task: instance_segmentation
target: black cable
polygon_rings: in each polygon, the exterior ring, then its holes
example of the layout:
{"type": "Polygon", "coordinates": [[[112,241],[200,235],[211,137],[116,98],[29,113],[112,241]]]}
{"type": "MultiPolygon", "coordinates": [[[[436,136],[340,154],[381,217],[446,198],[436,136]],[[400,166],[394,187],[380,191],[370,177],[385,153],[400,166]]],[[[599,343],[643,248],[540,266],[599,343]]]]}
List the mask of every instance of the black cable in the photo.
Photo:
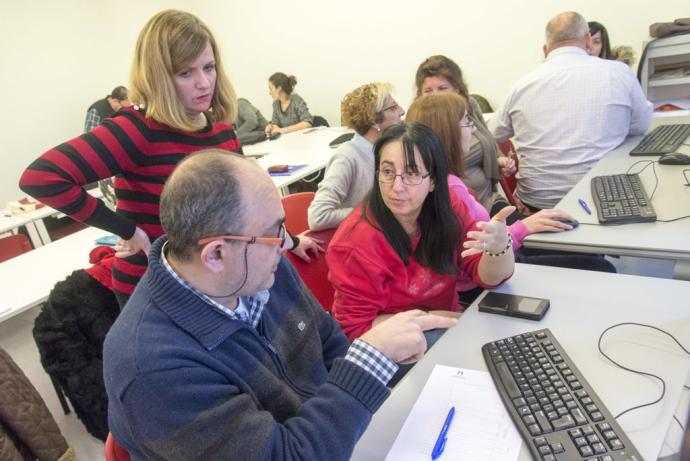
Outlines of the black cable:
{"type": "Polygon", "coordinates": [[[247,280],[248,274],[248,258],[247,254],[250,242],[246,242],[244,254],[244,276],[242,281],[239,287],[231,293],[224,295],[213,295],[205,292],[201,292],[207,296],[211,298],[217,299],[228,298],[233,296],[241,290],[244,286],[247,280]]]}
{"type": "Polygon", "coordinates": [[[647,164],[639,171],[635,174],[640,174],[647,168],[651,165],[654,175],[655,180],[655,184],[652,192],[649,197],[649,201],[651,202],[656,191],[658,186],[659,180],[655,167],[655,165],[659,161],[641,160],[634,163],[630,166],[626,172],[626,174],[630,174],[631,169],[637,164],[647,162],[647,164]]]}
{"type": "Polygon", "coordinates": [[[665,334],[675,341],[678,345],[686,354],[690,355],[690,351],[683,346],[673,335],[657,327],[650,325],[633,322],[623,322],[611,326],[605,329],[601,334],[598,341],[598,349],[600,353],[614,365],[620,368],[630,372],[655,378],[661,382],[662,386],[661,395],[654,401],[634,406],[623,411],[614,417],[614,420],[625,414],[631,411],[641,408],[654,405],[662,400],[665,395],[666,389],[666,382],[660,377],[648,372],[633,369],[620,364],[603,352],[601,345],[604,335],[610,330],[622,326],[638,326],[653,329],[665,334]]]}
{"type": "Polygon", "coordinates": [[[685,429],[681,422],[678,419],[675,415],[674,413],[673,417],[676,422],[677,422],[680,427],[682,431],[685,431],[685,429]]]}
{"type": "Polygon", "coordinates": [[[657,220],[654,222],[660,222],[667,223],[672,222],[683,219],[690,218],[690,215],[687,215],[667,220],[657,220]]]}

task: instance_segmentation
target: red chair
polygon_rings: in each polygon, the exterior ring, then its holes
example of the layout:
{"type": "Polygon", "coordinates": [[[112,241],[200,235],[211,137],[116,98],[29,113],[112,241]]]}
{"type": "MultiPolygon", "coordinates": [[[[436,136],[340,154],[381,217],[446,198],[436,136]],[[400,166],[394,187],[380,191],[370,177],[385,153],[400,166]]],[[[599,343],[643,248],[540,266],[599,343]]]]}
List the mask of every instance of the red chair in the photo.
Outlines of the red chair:
{"type": "Polygon", "coordinates": [[[517,170],[519,167],[518,158],[515,154],[513,143],[509,139],[498,143],[498,145],[503,155],[513,158],[516,165],[516,171],[513,175],[509,176],[500,175],[499,182],[508,200],[511,205],[517,205],[513,194],[517,185],[517,170]]]}
{"type": "Polygon", "coordinates": [[[296,235],[304,231],[309,229],[307,214],[307,211],[315,195],[315,192],[301,192],[282,197],[282,202],[285,213],[286,214],[285,225],[287,229],[291,234],[296,235]]]}
{"type": "Polygon", "coordinates": [[[29,239],[26,235],[21,234],[17,234],[0,238],[0,262],[3,262],[14,257],[32,250],[33,248],[29,239]]]}
{"type": "MultiPolygon", "coordinates": [[[[330,312],[333,304],[334,294],[334,290],[328,279],[328,267],[326,261],[325,254],[321,254],[316,258],[312,258],[311,262],[307,263],[289,251],[285,254],[297,271],[301,279],[326,311],[330,312]]],[[[325,250],[337,229],[336,228],[319,231],[310,232],[309,236],[322,240],[325,250]]]]}
{"type": "Polygon", "coordinates": [[[130,461],[131,458],[129,454],[125,449],[120,446],[114,438],[110,432],[106,439],[104,451],[105,457],[105,461],[130,461]]]}

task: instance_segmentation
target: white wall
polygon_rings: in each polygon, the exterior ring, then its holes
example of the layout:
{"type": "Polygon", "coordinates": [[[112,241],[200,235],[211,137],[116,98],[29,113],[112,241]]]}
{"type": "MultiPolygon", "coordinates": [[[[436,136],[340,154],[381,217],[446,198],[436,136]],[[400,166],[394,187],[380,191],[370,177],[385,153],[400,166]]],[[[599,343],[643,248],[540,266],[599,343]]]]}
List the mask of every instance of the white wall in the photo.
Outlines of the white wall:
{"type": "Polygon", "coordinates": [[[234,2],[218,0],[197,1],[73,0],[36,0],[28,2],[3,2],[0,6],[0,86],[3,90],[4,110],[0,111],[1,132],[0,205],[21,195],[16,184],[23,168],[45,150],[81,132],[86,108],[119,84],[126,84],[135,41],[139,30],[150,16],[164,8],[181,8],[199,15],[212,28],[221,46],[227,70],[240,95],[248,98],[270,118],[270,101],[267,91],[267,77],[276,70],[294,74],[299,82],[296,89],[307,101],[313,114],[323,115],[333,124],[339,124],[339,101],[345,93],[362,83],[379,80],[391,82],[397,87],[398,102],[406,107],[412,100],[414,73],[419,63],[430,54],[445,54],[459,62],[472,92],[484,95],[496,108],[501,102],[511,83],[542,60],[543,27],[548,19],[560,11],[573,9],[606,25],[614,44],[630,44],[640,53],[641,42],[648,37],[648,24],[688,16],[687,0],[605,0],[532,0],[528,1],[492,0],[485,2],[462,0],[393,1],[353,0],[337,3],[312,0],[234,2]]]}

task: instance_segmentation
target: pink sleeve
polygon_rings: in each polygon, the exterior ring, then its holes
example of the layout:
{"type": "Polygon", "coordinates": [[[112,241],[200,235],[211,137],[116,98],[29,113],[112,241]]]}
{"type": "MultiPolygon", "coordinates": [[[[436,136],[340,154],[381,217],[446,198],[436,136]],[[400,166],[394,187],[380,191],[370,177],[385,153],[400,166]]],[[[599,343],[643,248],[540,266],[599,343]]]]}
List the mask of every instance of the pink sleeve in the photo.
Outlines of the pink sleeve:
{"type": "Polygon", "coordinates": [[[513,243],[513,249],[517,251],[521,245],[522,240],[529,234],[528,230],[522,220],[518,220],[508,227],[508,231],[512,237],[513,243]]]}
{"type": "MultiPolygon", "coordinates": [[[[467,206],[470,216],[476,221],[489,221],[490,217],[487,211],[476,199],[469,191],[467,187],[461,179],[454,175],[448,175],[448,184],[450,193],[460,199],[467,206]]],[[[522,221],[518,220],[507,228],[512,238],[515,251],[519,248],[523,239],[528,235],[528,230],[522,221]]]]}
{"type": "Polygon", "coordinates": [[[467,187],[461,179],[454,175],[449,175],[448,180],[449,192],[465,204],[471,217],[475,221],[487,221],[490,219],[489,214],[487,211],[476,199],[469,191],[467,187]]]}

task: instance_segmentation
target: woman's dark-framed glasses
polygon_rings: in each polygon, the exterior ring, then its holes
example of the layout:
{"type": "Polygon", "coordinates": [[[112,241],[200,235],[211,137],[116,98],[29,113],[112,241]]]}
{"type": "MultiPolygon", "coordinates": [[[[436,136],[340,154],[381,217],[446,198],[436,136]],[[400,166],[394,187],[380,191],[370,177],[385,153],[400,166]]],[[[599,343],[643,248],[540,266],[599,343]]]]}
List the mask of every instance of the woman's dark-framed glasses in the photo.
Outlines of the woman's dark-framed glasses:
{"type": "Polygon", "coordinates": [[[378,181],[385,184],[390,184],[394,183],[396,178],[399,176],[404,184],[413,186],[420,185],[425,178],[429,177],[432,173],[422,174],[418,172],[410,171],[400,174],[396,174],[394,170],[390,169],[382,169],[377,172],[378,181]]]}

